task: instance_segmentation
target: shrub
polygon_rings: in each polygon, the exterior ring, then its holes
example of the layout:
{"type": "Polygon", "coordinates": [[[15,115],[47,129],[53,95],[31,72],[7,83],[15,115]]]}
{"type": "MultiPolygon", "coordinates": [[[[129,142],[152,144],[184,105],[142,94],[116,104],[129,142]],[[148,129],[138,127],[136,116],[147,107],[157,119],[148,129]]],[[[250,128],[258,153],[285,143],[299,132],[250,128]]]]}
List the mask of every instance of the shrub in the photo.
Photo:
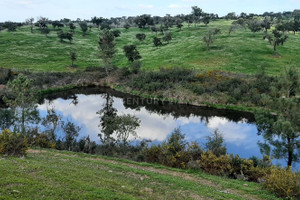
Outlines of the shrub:
{"type": "Polygon", "coordinates": [[[300,197],[300,184],[299,182],[300,178],[300,174],[298,173],[296,174],[292,172],[291,168],[283,169],[276,168],[272,168],[270,174],[265,177],[266,181],[263,185],[263,189],[264,188],[274,193],[280,197],[292,198],[299,199],[300,197]]]}
{"type": "Polygon", "coordinates": [[[42,148],[50,148],[55,149],[56,147],[56,143],[54,142],[50,142],[52,141],[48,138],[47,134],[37,134],[34,140],[34,145],[38,146],[42,148]]]}
{"type": "Polygon", "coordinates": [[[210,151],[209,151],[202,154],[200,159],[198,161],[199,164],[201,169],[205,172],[210,174],[224,176],[229,176],[233,171],[233,169],[231,165],[231,160],[228,155],[222,155],[218,157],[215,155],[210,151]]]}
{"type": "Polygon", "coordinates": [[[27,141],[25,137],[19,134],[11,132],[10,130],[6,129],[0,134],[0,154],[10,155],[15,156],[22,156],[26,155],[26,151],[28,146],[27,143],[27,141]]]}
{"type": "Polygon", "coordinates": [[[0,84],[5,84],[11,79],[13,75],[12,76],[12,71],[9,69],[0,68],[0,84]]]}

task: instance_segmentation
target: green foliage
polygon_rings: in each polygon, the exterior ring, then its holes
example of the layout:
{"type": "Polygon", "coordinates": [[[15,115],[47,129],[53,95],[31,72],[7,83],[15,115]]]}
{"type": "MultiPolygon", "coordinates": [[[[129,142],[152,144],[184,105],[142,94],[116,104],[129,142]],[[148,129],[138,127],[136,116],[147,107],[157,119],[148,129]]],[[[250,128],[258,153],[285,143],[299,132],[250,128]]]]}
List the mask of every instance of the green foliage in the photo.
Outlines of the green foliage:
{"type": "Polygon", "coordinates": [[[70,66],[74,67],[74,62],[77,58],[77,56],[76,52],[71,52],[70,56],[72,63],[72,65],[70,66]]]}
{"type": "Polygon", "coordinates": [[[55,149],[56,147],[56,141],[54,141],[50,139],[49,138],[48,134],[36,134],[34,138],[33,139],[33,144],[31,145],[43,148],[50,148],[55,149]]]}
{"type": "Polygon", "coordinates": [[[141,122],[138,118],[132,115],[128,114],[125,114],[121,116],[117,116],[117,117],[115,120],[116,126],[115,131],[118,141],[118,142],[122,142],[124,146],[128,144],[128,140],[130,136],[135,138],[136,139],[138,137],[136,132],[135,132],[138,127],[140,126],[140,122],[141,122]]]}
{"type": "Polygon", "coordinates": [[[131,63],[135,61],[136,60],[142,59],[141,58],[141,57],[137,49],[136,45],[127,45],[123,47],[123,49],[125,53],[126,56],[131,63]]]}
{"type": "Polygon", "coordinates": [[[82,22],[79,24],[81,29],[83,33],[83,36],[85,36],[88,29],[88,27],[87,22],[82,22]]]}
{"type": "Polygon", "coordinates": [[[261,146],[264,151],[271,149],[269,146],[273,146],[271,154],[276,158],[286,158],[288,166],[292,166],[292,162],[296,161],[300,159],[299,145],[300,133],[300,121],[298,112],[300,108],[299,98],[296,97],[298,91],[295,89],[300,87],[300,78],[299,73],[292,68],[287,71],[279,78],[279,82],[275,85],[273,93],[280,98],[275,98],[270,102],[271,106],[270,107],[277,111],[276,115],[268,113],[263,111],[259,112],[256,112],[255,117],[257,122],[258,128],[259,133],[263,134],[263,136],[268,143],[261,146]]]}
{"type": "Polygon", "coordinates": [[[13,75],[11,69],[8,69],[0,68],[0,84],[5,84],[11,79],[13,75]]]}
{"type": "Polygon", "coordinates": [[[15,156],[22,156],[26,155],[26,151],[28,146],[27,143],[25,136],[9,131],[11,130],[5,129],[7,130],[3,130],[0,134],[0,154],[10,155],[15,156]]]}
{"type": "Polygon", "coordinates": [[[29,79],[25,76],[23,74],[19,74],[17,78],[12,81],[7,82],[7,87],[9,88],[12,99],[8,99],[7,97],[4,97],[4,101],[5,101],[7,105],[14,109],[15,113],[14,112],[14,117],[15,121],[14,126],[15,130],[23,134],[27,133],[26,129],[30,128],[26,124],[37,123],[39,120],[39,115],[37,110],[36,109],[37,98],[36,97],[36,93],[33,89],[33,81],[29,79]]]}
{"type": "Polygon", "coordinates": [[[46,128],[45,132],[50,140],[50,141],[55,142],[56,140],[56,131],[62,124],[62,120],[61,122],[62,116],[58,114],[57,114],[54,108],[48,108],[47,111],[47,115],[42,120],[42,125],[46,128]]]}
{"type": "Polygon", "coordinates": [[[115,44],[114,42],[115,38],[113,33],[106,29],[103,32],[100,36],[99,40],[100,52],[101,57],[103,60],[105,64],[111,64],[111,60],[112,60],[114,56],[116,51],[115,48],[115,44]]]}
{"type": "Polygon", "coordinates": [[[65,134],[65,138],[64,136],[66,148],[67,149],[70,151],[72,151],[75,145],[76,141],[77,138],[81,129],[78,125],[77,127],[73,122],[68,121],[67,123],[63,125],[63,129],[65,134]]]}
{"type": "Polygon", "coordinates": [[[166,32],[163,38],[163,40],[169,44],[169,43],[172,39],[172,33],[170,32],[166,32]]]}
{"type": "Polygon", "coordinates": [[[111,97],[109,93],[105,94],[105,102],[102,109],[97,112],[98,115],[99,113],[100,121],[99,128],[101,128],[101,133],[97,134],[100,138],[102,144],[112,146],[110,145],[114,144],[115,140],[113,137],[113,134],[116,128],[116,125],[115,120],[117,116],[117,110],[113,107],[113,103],[114,101],[112,95],[111,97]]]}
{"type": "Polygon", "coordinates": [[[70,23],[69,26],[69,27],[73,34],[75,33],[76,25],[75,27],[74,23],[70,23]]]}
{"type": "Polygon", "coordinates": [[[140,73],[139,76],[133,78],[131,82],[129,83],[132,88],[140,90],[149,91],[149,92],[154,91],[168,89],[175,87],[174,83],[183,82],[188,81],[193,73],[193,71],[189,69],[183,68],[177,67],[179,68],[160,68],[160,71],[156,71],[140,73]]]}
{"type": "Polygon", "coordinates": [[[17,23],[11,22],[5,22],[3,25],[3,27],[7,29],[9,32],[14,32],[15,30],[16,32],[17,26],[18,28],[17,23]]]}
{"type": "Polygon", "coordinates": [[[63,42],[64,39],[70,40],[68,41],[71,43],[73,39],[73,34],[69,32],[63,32],[62,30],[58,32],[57,31],[57,35],[61,42],[63,42]]]}
{"type": "Polygon", "coordinates": [[[204,153],[203,153],[199,159],[200,160],[197,160],[202,170],[207,173],[215,175],[225,176],[229,176],[233,171],[231,164],[231,160],[228,155],[222,155],[218,157],[211,152],[206,152],[204,153]]]}
{"type": "Polygon", "coordinates": [[[225,146],[224,145],[224,139],[221,133],[217,130],[215,130],[212,136],[208,136],[207,139],[208,141],[205,146],[207,150],[212,152],[214,155],[218,156],[225,155],[227,151],[225,146]]]}
{"type": "Polygon", "coordinates": [[[162,45],[161,39],[156,37],[155,38],[154,36],[153,41],[154,46],[158,48],[158,47],[162,45]]]}
{"type": "Polygon", "coordinates": [[[136,33],[136,38],[140,41],[144,41],[146,38],[146,34],[142,33],[138,33],[137,35],[136,33]]]}
{"type": "Polygon", "coordinates": [[[268,34],[266,34],[263,38],[263,39],[267,39],[269,42],[269,43],[273,45],[274,51],[274,56],[277,56],[277,46],[282,45],[285,43],[288,37],[288,36],[283,33],[280,32],[276,29],[272,31],[272,36],[268,34]]]}
{"type": "Polygon", "coordinates": [[[263,185],[264,188],[274,193],[280,197],[282,197],[292,199],[299,199],[300,197],[300,181],[299,183],[300,178],[300,174],[298,173],[296,174],[292,172],[291,168],[281,169],[275,167],[271,169],[271,173],[265,177],[266,181],[263,185]]]}
{"type": "Polygon", "coordinates": [[[12,109],[1,109],[0,107],[0,130],[3,130],[8,129],[13,126],[14,122],[14,110],[12,109]]]}
{"type": "Polygon", "coordinates": [[[121,31],[117,29],[115,30],[112,31],[112,32],[115,38],[120,37],[121,33],[121,31]]]}
{"type": "Polygon", "coordinates": [[[261,31],[262,28],[261,23],[261,22],[254,19],[250,20],[248,22],[248,27],[251,31],[251,32],[255,33],[261,31]]]}
{"type": "Polygon", "coordinates": [[[215,38],[215,34],[216,35],[220,33],[220,29],[213,29],[215,30],[211,30],[205,35],[204,35],[202,39],[203,41],[206,45],[206,50],[208,51],[210,49],[210,45],[214,42],[215,38]]]}

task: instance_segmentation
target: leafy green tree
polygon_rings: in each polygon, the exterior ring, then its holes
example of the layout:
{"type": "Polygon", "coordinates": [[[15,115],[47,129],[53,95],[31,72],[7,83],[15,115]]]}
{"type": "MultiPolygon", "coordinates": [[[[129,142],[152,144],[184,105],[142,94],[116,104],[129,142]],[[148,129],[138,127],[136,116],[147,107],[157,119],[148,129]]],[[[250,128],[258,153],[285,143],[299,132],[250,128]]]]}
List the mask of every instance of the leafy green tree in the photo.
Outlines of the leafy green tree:
{"type": "Polygon", "coordinates": [[[54,29],[58,28],[56,27],[60,28],[64,27],[64,23],[63,25],[62,23],[58,21],[54,21],[51,23],[54,29]]]}
{"type": "Polygon", "coordinates": [[[181,30],[179,31],[181,31],[183,26],[183,21],[181,19],[177,19],[175,23],[176,23],[176,27],[181,30]]]}
{"type": "Polygon", "coordinates": [[[266,39],[270,42],[269,43],[273,45],[274,53],[275,58],[277,55],[277,46],[282,45],[285,43],[288,37],[288,36],[281,32],[280,32],[276,29],[272,31],[272,35],[268,34],[265,34],[264,38],[262,39],[266,39]]]}
{"type": "Polygon", "coordinates": [[[185,150],[187,142],[185,140],[185,135],[181,132],[180,128],[176,128],[172,133],[168,139],[166,143],[169,147],[169,151],[174,155],[176,155],[178,152],[183,151],[185,150]]]}
{"type": "Polygon", "coordinates": [[[262,27],[261,26],[261,22],[260,22],[256,20],[252,20],[248,21],[248,27],[251,31],[251,32],[255,33],[261,31],[262,27]]]}
{"type": "Polygon", "coordinates": [[[161,39],[156,37],[154,37],[153,40],[154,46],[157,48],[162,45],[161,39]]]}
{"type": "Polygon", "coordinates": [[[58,32],[57,33],[58,37],[59,37],[61,42],[63,42],[64,39],[70,40],[68,41],[71,43],[73,39],[73,34],[68,32],[63,32],[62,30],[58,32]]]}
{"type": "Polygon", "coordinates": [[[211,18],[209,14],[205,13],[204,12],[202,20],[205,25],[207,26],[210,22],[211,18]]]}
{"type": "Polygon", "coordinates": [[[47,27],[46,27],[42,29],[41,33],[46,35],[47,38],[49,33],[50,33],[50,29],[47,27]]]}
{"type": "Polygon", "coordinates": [[[121,34],[122,33],[118,30],[113,30],[112,32],[115,38],[119,37],[121,34]]]}
{"type": "Polygon", "coordinates": [[[12,22],[5,22],[3,25],[3,27],[7,29],[9,32],[13,32],[16,31],[17,27],[18,27],[16,23],[12,22]]]}
{"type": "Polygon", "coordinates": [[[270,17],[266,16],[263,20],[261,24],[262,27],[265,31],[265,33],[268,33],[268,31],[271,27],[272,25],[272,21],[270,17]]]}
{"type": "Polygon", "coordinates": [[[272,154],[276,159],[286,158],[288,166],[292,166],[293,162],[296,162],[300,160],[300,119],[299,115],[300,105],[300,101],[297,95],[299,95],[300,81],[300,76],[298,71],[293,68],[288,69],[280,78],[279,82],[274,84],[274,94],[280,98],[273,98],[273,100],[270,104],[270,108],[274,110],[277,113],[271,113],[268,111],[258,111],[255,113],[255,117],[258,128],[259,133],[262,134],[265,140],[265,143],[260,144],[262,151],[267,154],[272,154]]]}
{"type": "Polygon", "coordinates": [[[212,136],[208,136],[207,138],[208,142],[206,143],[205,148],[210,151],[217,156],[224,155],[225,155],[227,151],[225,146],[224,145],[224,139],[221,133],[217,130],[215,130],[212,136]]]}
{"type": "Polygon", "coordinates": [[[36,21],[35,26],[39,27],[39,28],[42,33],[42,30],[46,28],[48,23],[49,23],[49,22],[48,18],[43,17],[39,17],[41,18],[38,18],[37,23],[36,21]]]}
{"type": "MultiPolygon", "coordinates": [[[[101,34],[99,39],[100,55],[103,60],[105,64],[111,64],[111,60],[112,60],[116,52],[115,45],[115,41],[114,43],[115,38],[113,33],[110,31],[106,29],[105,29],[102,34],[101,34]]],[[[107,74],[108,76],[108,71],[107,74]]]]}
{"type": "Polygon", "coordinates": [[[87,22],[82,22],[79,24],[81,29],[83,33],[83,36],[85,36],[88,29],[88,27],[87,22]]]}
{"type": "Polygon", "coordinates": [[[131,27],[129,23],[125,23],[123,27],[127,30],[131,27]]]}
{"type": "Polygon", "coordinates": [[[237,19],[236,13],[235,12],[232,12],[228,13],[225,17],[226,20],[233,20],[237,19]]]}
{"type": "Polygon", "coordinates": [[[56,140],[56,133],[57,129],[61,126],[63,122],[61,121],[62,117],[61,115],[57,114],[54,108],[49,108],[51,109],[47,109],[47,115],[42,120],[42,124],[45,128],[46,127],[45,133],[47,134],[50,141],[55,142],[56,140]]]}
{"type": "Polygon", "coordinates": [[[157,33],[159,32],[159,29],[157,27],[153,26],[151,27],[151,31],[156,33],[156,35],[157,37],[157,33]]]}
{"type": "Polygon", "coordinates": [[[234,24],[232,24],[229,28],[229,32],[228,30],[229,36],[230,36],[232,32],[236,32],[234,31],[240,28],[240,25],[234,24]]]}
{"type": "Polygon", "coordinates": [[[100,30],[100,26],[104,19],[102,17],[98,18],[96,17],[97,16],[93,17],[91,21],[92,21],[92,23],[97,25],[99,30],[100,30]]]}
{"type": "Polygon", "coordinates": [[[70,23],[69,26],[69,27],[73,34],[75,33],[76,25],[75,27],[74,23],[70,23]]]}
{"type": "Polygon", "coordinates": [[[196,6],[193,6],[192,9],[192,13],[193,21],[195,25],[196,28],[196,24],[200,21],[201,16],[202,18],[203,13],[202,9],[196,6]]]}
{"type": "Polygon", "coordinates": [[[66,148],[70,151],[72,151],[75,145],[76,141],[77,138],[81,129],[78,125],[77,127],[73,122],[68,121],[67,123],[62,126],[65,134],[65,142],[66,148]]]}
{"type": "Polygon", "coordinates": [[[193,23],[193,15],[191,14],[187,15],[185,15],[185,20],[188,25],[188,28],[191,26],[189,25],[193,23]]]}
{"type": "Polygon", "coordinates": [[[34,20],[35,19],[31,17],[31,18],[26,19],[26,24],[30,26],[31,33],[33,33],[34,20]]]}
{"type": "Polygon", "coordinates": [[[130,136],[137,138],[138,136],[136,132],[136,129],[140,126],[140,122],[141,122],[137,117],[129,114],[124,114],[126,115],[118,116],[115,121],[116,125],[116,129],[115,130],[118,142],[122,142],[125,147],[128,143],[128,140],[130,136]]]}
{"type": "Polygon", "coordinates": [[[72,52],[70,55],[72,63],[71,67],[74,67],[74,62],[77,58],[77,56],[76,52],[72,52]]]}
{"type": "Polygon", "coordinates": [[[163,40],[169,44],[169,43],[172,39],[172,33],[170,32],[166,32],[165,37],[164,35],[163,40]]]}
{"type": "Polygon", "coordinates": [[[140,34],[136,34],[136,38],[140,41],[144,41],[146,39],[146,35],[142,33],[138,33],[140,34]]]}
{"type": "Polygon", "coordinates": [[[205,35],[204,35],[202,39],[203,41],[206,45],[206,48],[208,52],[210,48],[210,45],[214,42],[215,38],[215,34],[216,35],[220,33],[220,29],[213,29],[215,30],[211,30],[205,35]]]}
{"type": "Polygon", "coordinates": [[[4,97],[4,100],[8,106],[14,109],[14,120],[15,118],[14,128],[16,132],[19,132],[25,135],[26,134],[30,124],[38,123],[39,119],[39,114],[36,108],[37,100],[36,93],[33,88],[33,81],[29,79],[25,76],[23,74],[19,74],[17,78],[13,80],[8,82],[7,85],[12,96],[13,97],[9,99],[6,97],[4,97]]]}
{"type": "Polygon", "coordinates": [[[135,61],[136,60],[142,59],[141,58],[141,57],[136,47],[136,45],[127,45],[123,47],[125,54],[128,59],[131,63],[135,61]]]}

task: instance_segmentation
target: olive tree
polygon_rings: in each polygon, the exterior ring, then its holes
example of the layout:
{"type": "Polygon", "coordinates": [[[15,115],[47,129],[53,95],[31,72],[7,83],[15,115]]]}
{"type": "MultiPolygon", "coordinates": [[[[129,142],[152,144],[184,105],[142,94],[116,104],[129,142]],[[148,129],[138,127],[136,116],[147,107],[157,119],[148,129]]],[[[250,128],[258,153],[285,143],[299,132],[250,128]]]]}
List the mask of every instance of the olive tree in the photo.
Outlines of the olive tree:
{"type": "Polygon", "coordinates": [[[142,59],[141,58],[141,57],[136,47],[136,45],[127,45],[123,47],[123,49],[125,53],[126,56],[131,63],[135,61],[136,60],[142,59]]]}
{"type": "Polygon", "coordinates": [[[284,34],[285,33],[279,31],[275,29],[275,30],[272,31],[272,35],[268,34],[265,34],[264,38],[262,39],[267,39],[272,46],[273,44],[274,56],[275,58],[277,55],[277,46],[282,45],[285,43],[288,37],[288,36],[284,34]]]}
{"type": "Polygon", "coordinates": [[[210,45],[214,42],[215,38],[215,34],[216,35],[220,33],[220,29],[213,29],[215,30],[211,30],[205,35],[204,35],[202,39],[203,39],[203,41],[206,45],[206,50],[209,51],[210,47],[210,45]]]}
{"type": "Polygon", "coordinates": [[[146,39],[146,35],[142,33],[138,33],[140,34],[136,34],[136,38],[140,41],[144,41],[146,39]]]}
{"type": "Polygon", "coordinates": [[[35,19],[31,17],[31,18],[26,19],[26,24],[30,26],[31,33],[33,33],[34,20],[35,19]]]}

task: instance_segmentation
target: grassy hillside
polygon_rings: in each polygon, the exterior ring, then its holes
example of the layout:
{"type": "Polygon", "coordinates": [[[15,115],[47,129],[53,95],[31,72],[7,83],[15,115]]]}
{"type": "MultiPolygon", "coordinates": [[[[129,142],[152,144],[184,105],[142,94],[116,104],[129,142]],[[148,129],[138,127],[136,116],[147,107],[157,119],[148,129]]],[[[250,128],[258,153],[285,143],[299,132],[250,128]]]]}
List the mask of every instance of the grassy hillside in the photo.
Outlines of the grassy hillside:
{"type": "MultiPolygon", "coordinates": [[[[117,53],[113,63],[120,67],[125,66],[129,64],[122,49],[124,45],[132,44],[136,44],[143,58],[142,60],[144,69],[154,70],[162,66],[182,66],[189,67],[201,70],[213,70],[217,69],[252,74],[256,72],[261,66],[265,66],[267,73],[272,75],[279,74],[282,68],[290,63],[295,64],[300,62],[300,42],[300,35],[289,34],[289,39],[284,45],[278,48],[279,57],[274,59],[272,46],[266,41],[262,40],[263,34],[262,32],[254,34],[248,30],[240,29],[228,36],[228,29],[232,21],[219,20],[211,23],[207,27],[203,25],[189,28],[186,25],[181,32],[176,28],[172,28],[173,38],[170,44],[167,44],[157,49],[153,46],[152,39],[156,34],[148,30],[141,30],[137,28],[132,28],[127,31],[122,28],[122,36],[116,39],[117,47],[117,53]],[[206,48],[202,41],[202,35],[212,28],[222,28],[222,34],[218,36],[210,51],[206,53],[206,48]],[[147,38],[144,42],[139,42],[135,37],[136,33],[146,32],[147,38]]],[[[61,43],[57,37],[56,31],[52,30],[48,37],[39,33],[36,28],[34,35],[30,33],[29,27],[21,27],[18,31],[12,33],[5,31],[0,32],[0,67],[22,69],[30,69],[46,71],[70,71],[68,67],[71,63],[69,54],[73,51],[77,53],[78,59],[75,63],[80,70],[88,66],[98,66],[103,64],[99,56],[98,43],[99,31],[95,28],[84,38],[78,26],[72,44],[67,42],[61,43]]],[[[163,37],[159,33],[158,37],[163,37]]]]}
{"type": "Polygon", "coordinates": [[[187,172],[182,170],[166,168],[161,166],[107,158],[104,157],[52,150],[30,150],[26,158],[0,158],[0,199],[109,199],[270,199],[278,199],[265,191],[261,190],[259,185],[255,183],[246,182],[213,176],[198,172],[187,172]]]}

